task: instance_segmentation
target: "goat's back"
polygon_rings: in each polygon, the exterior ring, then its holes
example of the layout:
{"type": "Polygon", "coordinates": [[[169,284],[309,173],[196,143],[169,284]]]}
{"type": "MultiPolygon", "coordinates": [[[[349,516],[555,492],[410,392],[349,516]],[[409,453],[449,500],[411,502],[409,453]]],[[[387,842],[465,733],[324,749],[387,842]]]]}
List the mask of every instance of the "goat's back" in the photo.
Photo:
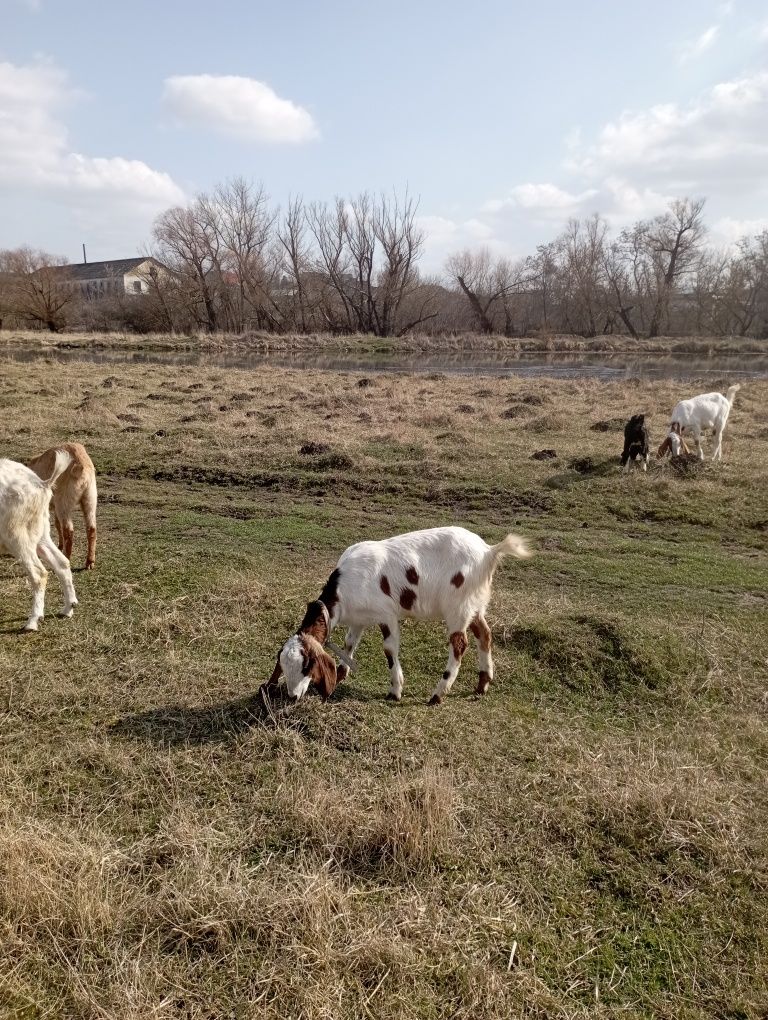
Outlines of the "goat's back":
{"type": "Polygon", "coordinates": [[[349,547],[342,553],[337,565],[339,573],[339,595],[344,619],[386,619],[391,614],[392,601],[413,616],[423,619],[439,619],[444,616],[447,604],[478,585],[485,586],[489,583],[495,561],[491,547],[479,536],[461,527],[450,526],[413,532],[378,541],[365,541],[349,547]]]}
{"type": "Polygon", "coordinates": [[[67,469],[62,475],[59,483],[81,478],[88,479],[95,476],[95,467],[83,444],[66,442],[54,446],[28,461],[28,466],[42,479],[49,478],[53,472],[57,452],[63,452],[69,454],[71,461],[67,469]]]}
{"type": "Polygon", "coordinates": [[[678,423],[683,427],[691,425],[696,425],[701,428],[714,428],[727,418],[731,408],[731,404],[725,396],[718,392],[711,392],[680,401],[674,408],[670,419],[672,423],[678,423]]]}

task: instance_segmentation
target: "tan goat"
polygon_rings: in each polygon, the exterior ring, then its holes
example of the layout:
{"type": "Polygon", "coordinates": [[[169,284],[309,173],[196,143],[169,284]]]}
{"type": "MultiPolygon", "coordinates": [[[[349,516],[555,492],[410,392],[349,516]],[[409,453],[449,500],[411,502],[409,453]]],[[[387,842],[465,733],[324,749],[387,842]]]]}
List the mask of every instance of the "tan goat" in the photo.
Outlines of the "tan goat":
{"type": "Polygon", "coordinates": [[[96,538],[97,534],[96,523],[97,491],[95,467],[83,445],[77,443],[63,443],[46,451],[28,462],[28,467],[44,480],[52,475],[57,451],[63,451],[70,455],[71,463],[53,484],[53,503],[60,550],[71,560],[74,535],[73,513],[78,505],[81,509],[86,526],[88,547],[85,568],[92,569],[95,564],[96,538]]]}

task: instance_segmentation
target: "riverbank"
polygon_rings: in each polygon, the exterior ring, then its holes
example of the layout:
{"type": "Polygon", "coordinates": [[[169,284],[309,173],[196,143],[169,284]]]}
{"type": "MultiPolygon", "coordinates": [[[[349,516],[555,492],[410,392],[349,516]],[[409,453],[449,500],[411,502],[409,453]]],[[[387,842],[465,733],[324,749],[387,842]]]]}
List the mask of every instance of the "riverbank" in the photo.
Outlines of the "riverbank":
{"type": "Polygon", "coordinates": [[[369,335],[295,334],[284,335],[255,332],[241,335],[205,334],[186,336],[166,334],[96,333],[73,332],[57,334],[27,330],[1,330],[0,347],[38,347],[53,350],[89,349],[96,350],[120,350],[192,353],[351,352],[368,355],[419,352],[600,353],[621,353],[642,355],[675,353],[708,356],[718,354],[768,354],[768,342],[738,337],[664,337],[636,340],[626,336],[603,336],[587,339],[571,335],[545,335],[533,337],[509,338],[468,333],[459,335],[436,337],[416,335],[399,338],[377,338],[369,335]]]}

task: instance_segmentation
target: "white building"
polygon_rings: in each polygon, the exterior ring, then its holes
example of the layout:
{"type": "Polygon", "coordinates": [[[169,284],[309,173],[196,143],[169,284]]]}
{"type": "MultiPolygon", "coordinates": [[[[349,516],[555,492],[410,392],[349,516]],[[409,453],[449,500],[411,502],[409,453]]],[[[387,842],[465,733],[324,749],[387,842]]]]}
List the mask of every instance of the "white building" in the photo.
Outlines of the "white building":
{"type": "Polygon", "coordinates": [[[79,289],[85,299],[97,299],[118,294],[131,295],[145,294],[149,291],[153,275],[165,272],[164,267],[152,257],[137,257],[133,258],[97,262],[73,264],[61,267],[61,274],[68,284],[79,289]]]}

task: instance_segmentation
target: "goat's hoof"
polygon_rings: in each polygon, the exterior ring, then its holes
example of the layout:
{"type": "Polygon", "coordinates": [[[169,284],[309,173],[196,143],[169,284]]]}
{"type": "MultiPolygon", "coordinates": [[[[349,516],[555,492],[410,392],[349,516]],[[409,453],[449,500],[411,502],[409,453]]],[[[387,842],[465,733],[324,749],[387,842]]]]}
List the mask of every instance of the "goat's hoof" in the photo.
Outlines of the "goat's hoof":
{"type": "Polygon", "coordinates": [[[37,622],[33,624],[28,622],[22,629],[20,633],[24,634],[27,633],[33,633],[37,632],[38,628],[37,622]]]}
{"type": "Polygon", "coordinates": [[[90,570],[94,569],[95,565],[95,561],[91,560],[90,561],[86,561],[85,566],[85,570],[90,570]]]}
{"type": "Polygon", "coordinates": [[[487,681],[479,683],[478,684],[475,691],[475,695],[481,696],[485,695],[489,689],[490,683],[487,681]]]}
{"type": "Polygon", "coordinates": [[[437,694],[433,694],[431,698],[429,699],[428,704],[430,706],[437,706],[442,704],[442,697],[437,694]]]}
{"type": "Polygon", "coordinates": [[[68,609],[62,610],[58,613],[59,618],[66,619],[71,619],[74,613],[74,605],[68,609]]]}
{"type": "Polygon", "coordinates": [[[391,691],[387,693],[385,700],[397,703],[399,703],[402,697],[391,691]]]}

